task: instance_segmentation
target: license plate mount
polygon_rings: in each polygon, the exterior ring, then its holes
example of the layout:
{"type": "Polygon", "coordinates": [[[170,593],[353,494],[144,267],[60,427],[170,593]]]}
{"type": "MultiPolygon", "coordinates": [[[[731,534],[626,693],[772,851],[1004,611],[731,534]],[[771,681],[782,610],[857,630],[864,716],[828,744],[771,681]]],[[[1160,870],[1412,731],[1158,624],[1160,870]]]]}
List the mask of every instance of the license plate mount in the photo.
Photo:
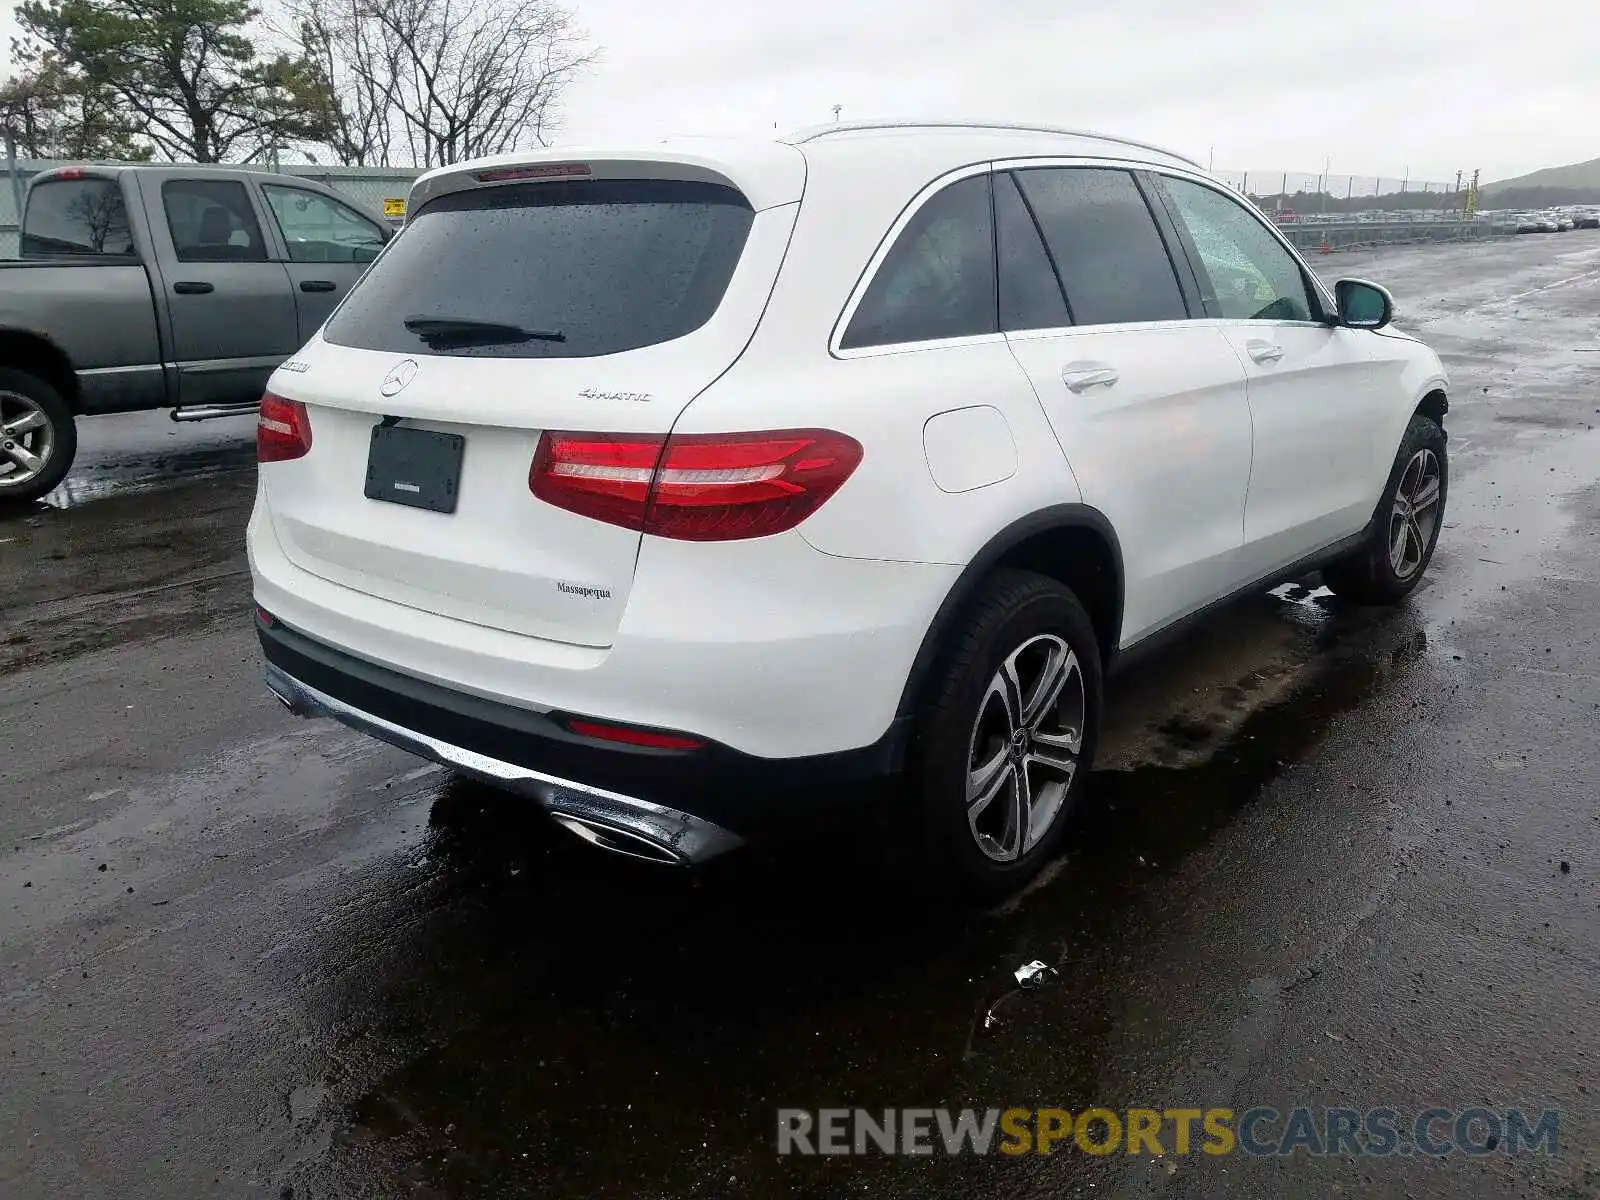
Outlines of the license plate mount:
{"type": "Polygon", "coordinates": [[[460,435],[388,425],[372,427],[364,495],[368,498],[446,514],[454,513],[457,506],[465,439],[460,435]]]}

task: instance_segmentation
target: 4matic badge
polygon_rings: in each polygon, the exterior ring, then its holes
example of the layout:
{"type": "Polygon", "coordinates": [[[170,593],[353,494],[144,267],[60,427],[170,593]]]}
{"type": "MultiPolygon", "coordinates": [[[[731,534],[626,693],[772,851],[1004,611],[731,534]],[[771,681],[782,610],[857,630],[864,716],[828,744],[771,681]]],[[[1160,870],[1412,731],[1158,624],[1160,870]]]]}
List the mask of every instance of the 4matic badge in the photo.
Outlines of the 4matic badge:
{"type": "Polygon", "coordinates": [[[646,393],[615,391],[610,391],[592,388],[586,388],[578,393],[580,398],[599,400],[639,402],[648,402],[653,398],[652,394],[646,393]]]}

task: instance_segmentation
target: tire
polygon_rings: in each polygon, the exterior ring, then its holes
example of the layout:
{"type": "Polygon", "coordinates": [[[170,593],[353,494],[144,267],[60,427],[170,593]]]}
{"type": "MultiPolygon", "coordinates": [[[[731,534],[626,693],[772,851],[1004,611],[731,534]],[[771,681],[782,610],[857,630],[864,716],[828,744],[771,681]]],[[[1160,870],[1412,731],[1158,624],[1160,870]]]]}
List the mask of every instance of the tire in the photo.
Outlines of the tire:
{"type": "Polygon", "coordinates": [[[1358,605],[1395,605],[1416,589],[1431,559],[1442,527],[1448,488],[1448,464],[1445,433],[1437,421],[1419,414],[1412,417],[1401,443],[1390,477],[1373,517],[1366,544],[1349,555],[1323,569],[1324,583],[1338,596],[1358,605]]]}
{"type": "Polygon", "coordinates": [[[1102,656],[1088,615],[1072,591],[1054,579],[1025,571],[998,571],[952,632],[914,730],[907,771],[939,881],[979,900],[1001,895],[1025,882],[1056,852],[1092,767],[1102,712],[1102,656]],[[1039,681],[1053,664],[1065,668],[1056,704],[1045,706],[1024,737],[1012,716],[1019,695],[1024,706],[1037,701],[1039,681]],[[969,810],[968,798],[974,765],[992,768],[987,774],[989,801],[969,810]],[[1018,805],[1019,768],[1028,778],[1031,807],[1018,805]],[[1008,662],[1019,687],[1006,690],[1002,683],[1008,662]]]}
{"type": "Polygon", "coordinates": [[[53,490],[67,474],[75,457],[77,442],[74,417],[63,398],[50,384],[30,373],[10,368],[0,368],[0,505],[31,502],[53,490]]]}

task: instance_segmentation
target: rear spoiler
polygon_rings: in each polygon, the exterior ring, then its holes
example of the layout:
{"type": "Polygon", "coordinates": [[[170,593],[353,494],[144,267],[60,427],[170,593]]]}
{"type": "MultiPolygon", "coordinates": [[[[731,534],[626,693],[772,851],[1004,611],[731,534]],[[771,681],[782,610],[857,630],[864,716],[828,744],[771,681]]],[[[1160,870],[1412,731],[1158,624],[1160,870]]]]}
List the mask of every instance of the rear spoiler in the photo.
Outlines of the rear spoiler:
{"type": "Polygon", "coordinates": [[[663,143],[660,147],[623,149],[579,148],[497,156],[439,168],[420,177],[412,187],[407,206],[408,215],[417,212],[430,201],[446,194],[515,182],[585,180],[673,180],[716,184],[738,190],[756,211],[799,201],[803,192],[806,173],[805,156],[795,147],[777,142],[698,139],[693,143],[663,143]],[[705,153],[710,148],[723,153],[705,153]]]}

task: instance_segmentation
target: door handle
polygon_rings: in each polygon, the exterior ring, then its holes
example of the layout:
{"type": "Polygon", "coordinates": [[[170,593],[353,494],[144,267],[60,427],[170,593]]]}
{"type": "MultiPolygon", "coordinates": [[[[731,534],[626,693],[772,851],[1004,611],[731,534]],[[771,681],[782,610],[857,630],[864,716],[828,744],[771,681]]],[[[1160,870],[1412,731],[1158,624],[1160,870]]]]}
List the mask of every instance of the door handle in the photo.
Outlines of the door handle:
{"type": "Polygon", "coordinates": [[[1076,394],[1097,386],[1111,387],[1115,385],[1119,378],[1119,372],[1113,367],[1102,362],[1079,361],[1067,364],[1062,370],[1062,380],[1068,390],[1076,394]]]}
{"type": "Polygon", "coordinates": [[[1247,354],[1257,363],[1278,362],[1285,355],[1281,346],[1260,340],[1252,340],[1246,343],[1247,354]]]}
{"type": "Polygon", "coordinates": [[[303,280],[299,284],[300,291],[311,293],[320,292],[324,293],[336,291],[337,286],[334,281],[322,280],[303,280]]]}
{"type": "Polygon", "coordinates": [[[208,294],[214,292],[214,286],[211,282],[195,281],[178,281],[173,284],[174,293],[185,295],[193,295],[208,294]]]}

